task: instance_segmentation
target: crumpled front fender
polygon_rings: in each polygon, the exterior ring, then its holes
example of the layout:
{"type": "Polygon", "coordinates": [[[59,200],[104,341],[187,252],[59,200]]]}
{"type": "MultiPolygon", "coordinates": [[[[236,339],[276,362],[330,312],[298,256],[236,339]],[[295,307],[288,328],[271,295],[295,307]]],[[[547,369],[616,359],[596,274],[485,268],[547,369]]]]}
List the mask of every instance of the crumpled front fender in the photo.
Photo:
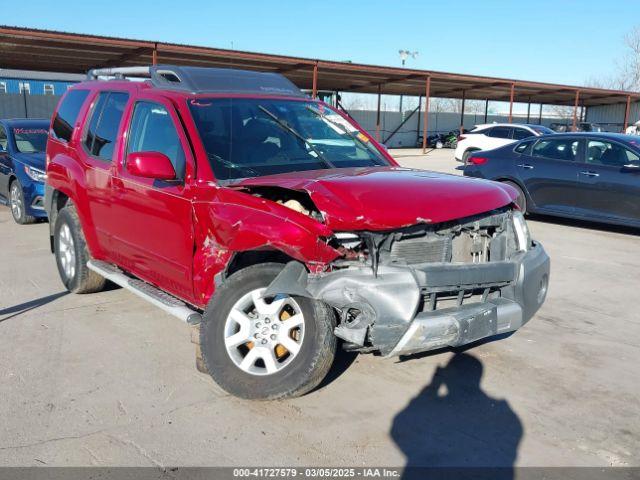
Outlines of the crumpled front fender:
{"type": "Polygon", "coordinates": [[[327,238],[333,234],[332,230],[321,223],[305,215],[273,202],[240,192],[221,189],[217,198],[210,202],[198,202],[194,204],[194,221],[196,249],[194,256],[194,288],[203,305],[208,301],[215,287],[212,281],[216,274],[224,271],[234,253],[255,250],[277,250],[309,266],[319,268],[340,256],[339,252],[327,244],[327,238]]]}

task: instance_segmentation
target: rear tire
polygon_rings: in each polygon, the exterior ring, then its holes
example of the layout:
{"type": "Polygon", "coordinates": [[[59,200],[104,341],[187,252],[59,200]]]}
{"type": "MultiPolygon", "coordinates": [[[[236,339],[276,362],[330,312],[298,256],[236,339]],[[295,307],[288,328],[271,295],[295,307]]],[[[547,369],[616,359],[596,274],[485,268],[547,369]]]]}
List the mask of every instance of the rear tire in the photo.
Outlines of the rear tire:
{"type": "Polygon", "coordinates": [[[518,192],[518,196],[515,202],[520,209],[524,216],[527,212],[527,199],[521,187],[515,183],[510,181],[503,181],[502,183],[506,184],[514,188],[518,192]]]}
{"type": "Polygon", "coordinates": [[[26,205],[23,190],[21,185],[17,179],[14,179],[11,183],[9,189],[9,201],[12,215],[16,223],[21,224],[30,224],[36,222],[36,217],[26,214],[26,205]]]}
{"type": "Polygon", "coordinates": [[[300,396],[314,389],[325,377],[333,363],[337,344],[333,331],[336,322],[333,310],[325,303],[302,297],[279,296],[274,299],[262,299],[259,292],[268,286],[282,269],[282,264],[267,263],[250,266],[234,273],[217,290],[206,309],[200,329],[200,346],[206,369],[216,383],[230,394],[247,399],[270,400],[300,396]]]}
{"type": "Polygon", "coordinates": [[[468,163],[468,158],[475,152],[480,150],[474,149],[469,149],[465,151],[462,156],[462,162],[465,167],[468,163]]]}
{"type": "Polygon", "coordinates": [[[91,270],[87,266],[87,262],[91,259],[77,213],[73,205],[69,204],[57,213],[54,229],[54,248],[57,266],[62,282],[69,291],[80,294],[97,292],[103,289],[106,279],[91,270]]]}

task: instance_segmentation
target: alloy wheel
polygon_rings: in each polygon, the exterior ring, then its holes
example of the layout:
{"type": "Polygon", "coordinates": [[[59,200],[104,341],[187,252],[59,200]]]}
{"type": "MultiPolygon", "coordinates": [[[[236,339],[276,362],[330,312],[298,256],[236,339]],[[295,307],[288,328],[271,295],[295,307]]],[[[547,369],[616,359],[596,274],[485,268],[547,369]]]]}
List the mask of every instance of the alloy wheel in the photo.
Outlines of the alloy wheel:
{"type": "Polygon", "coordinates": [[[236,366],[245,372],[254,375],[269,375],[280,371],[291,363],[298,354],[302,346],[304,334],[304,316],[300,307],[294,299],[288,296],[277,296],[270,301],[262,296],[266,288],[260,288],[247,293],[234,304],[227,317],[224,328],[224,340],[227,353],[236,366]]]}
{"type": "Polygon", "coordinates": [[[73,279],[76,269],[76,255],[74,241],[69,227],[65,222],[60,228],[59,232],[58,249],[58,254],[63,271],[68,280],[73,279]]]}
{"type": "Polygon", "coordinates": [[[19,185],[16,180],[11,184],[10,195],[10,204],[13,216],[17,219],[21,219],[24,207],[19,185]]]}

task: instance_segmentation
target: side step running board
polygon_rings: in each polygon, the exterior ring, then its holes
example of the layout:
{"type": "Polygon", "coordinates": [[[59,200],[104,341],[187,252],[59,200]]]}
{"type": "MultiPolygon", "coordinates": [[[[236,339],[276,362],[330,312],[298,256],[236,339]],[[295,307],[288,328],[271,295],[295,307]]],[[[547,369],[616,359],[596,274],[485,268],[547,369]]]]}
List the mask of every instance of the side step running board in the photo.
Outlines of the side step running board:
{"type": "Polygon", "coordinates": [[[91,260],[86,263],[88,268],[114,283],[132,292],[147,301],[162,309],[166,312],[192,325],[196,325],[200,323],[202,317],[200,313],[192,309],[180,300],[172,296],[141,280],[127,276],[114,266],[97,260],[91,260]]]}

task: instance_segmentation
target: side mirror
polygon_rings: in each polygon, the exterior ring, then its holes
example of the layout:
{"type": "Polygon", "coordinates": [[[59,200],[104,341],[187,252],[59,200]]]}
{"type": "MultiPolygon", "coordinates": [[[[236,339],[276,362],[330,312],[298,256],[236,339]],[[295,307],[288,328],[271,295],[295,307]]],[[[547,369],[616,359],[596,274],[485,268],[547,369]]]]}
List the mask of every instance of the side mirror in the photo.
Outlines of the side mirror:
{"type": "Polygon", "coordinates": [[[169,158],[165,155],[159,152],[149,151],[143,152],[135,152],[128,154],[126,161],[126,169],[130,174],[141,177],[162,180],[174,180],[176,177],[176,172],[169,158]]]}

